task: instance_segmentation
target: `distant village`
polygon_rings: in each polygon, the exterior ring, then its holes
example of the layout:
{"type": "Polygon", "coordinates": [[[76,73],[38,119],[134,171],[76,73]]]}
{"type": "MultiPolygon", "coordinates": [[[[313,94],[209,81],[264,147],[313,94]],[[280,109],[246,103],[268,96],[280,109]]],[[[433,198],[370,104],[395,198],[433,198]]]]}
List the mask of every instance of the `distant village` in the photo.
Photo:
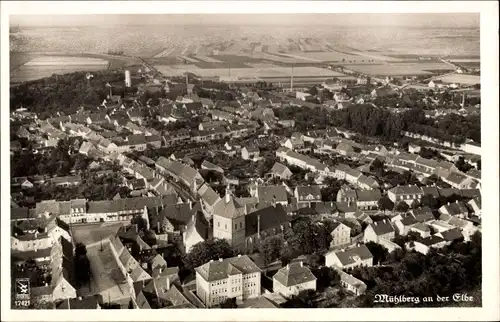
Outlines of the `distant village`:
{"type": "Polygon", "coordinates": [[[13,176],[11,182],[11,258],[14,277],[30,279],[30,307],[59,309],[152,308],[286,308],[306,291],[316,292],[314,301],[325,303],[337,293],[338,300],[359,298],[371,290],[356,269],[385,266],[380,254],[381,248],[386,257],[406,253],[433,254],[459,242],[469,243],[481,230],[481,146],[468,138],[463,143],[448,142],[420,133],[408,131],[402,134],[409,143],[404,145],[359,141],[357,133],[338,126],[299,132],[295,118],[279,118],[280,111],[288,108],[342,110],[354,105],[379,106],[395,114],[409,110],[408,103],[434,107],[425,110],[425,117],[431,119],[450,114],[471,116],[480,114],[480,88],[471,85],[413,78],[379,79],[355,74],[350,81],[331,79],[312,87],[301,88],[299,79],[290,86],[267,90],[266,98],[259,95],[258,84],[230,85],[234,96],[230,101],[200,97],[195,86],[214,94],[220,90],[194,84],[196,76],[187,73],[185,78],[169,79],[145,64],[139,68],[124,71],[125,88],[137,87],[137,93],[116,95],[114,84],[109,84],[107,97],[99,106],[83,107],[76,113],[43,119],[25,107],[10,111],[15,139],[10,142],[11,158],[27,154],[53,161],[57,174],[35,173],[13,176]],[[322,249],[285,256],[283,250],[291,245],[318,242],[300,231],[300,221],[312,232],[325,231],[322,249]],[[162,98],[141,103],[140,97],[158,92],[180,92],[175,100],[162,98]],[[85,166],[64,170],[60,163],[78,158],[85,166]],[[454,94],[459,101],[442,103],[443,92],[454,94]],[[103,188],[85,198],[84,189],[103,188]]]}

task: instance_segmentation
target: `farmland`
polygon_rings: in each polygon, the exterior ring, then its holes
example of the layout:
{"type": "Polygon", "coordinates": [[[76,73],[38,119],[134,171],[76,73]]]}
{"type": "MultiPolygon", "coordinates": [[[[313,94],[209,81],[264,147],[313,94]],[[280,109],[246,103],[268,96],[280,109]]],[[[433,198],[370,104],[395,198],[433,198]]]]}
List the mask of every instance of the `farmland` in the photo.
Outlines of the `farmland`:
{"type": "Polygon", "coordinates": [[[54,74],[64,74],[79,71],[96,71],[108,68],[108,62],[104,60],[92,58],[82,57],[58,56],[39,56],[27,62],[15,70],[11,74],[11,82],[17,82],[28,81],[50,76],[54,74]]]}
{"type": "MultiPolygon", "coordinates": [[[[156,67],[160,72],[166,76],[182,76],[186,71],[197,75],[201,77],[210,78],[229,76],[240,77],[244,78],[248,77],[271,78],[289,78],[292,74],[292,68],[282,67],[247,68],[233,68],[229,69],[217,68],[200,68],[194,65],[181,65],[167,66],[157,65],[156,67]]],[[[294,77],[325,77],[323,78],[343,76],[343,74],[333,71],[316,67],[295,67],[293,70],[294,77]]]]}
{"type": "Polygon", "coordinates": [[[436,78],[441,80],[446,83],[454,83],[470,85],[480,84],[480,76],[476,75],[456,74],[450,74],[452,75],[447,75],[442,77],[436,78]]]}
{"type": "Polygon", "coordinates": [[[354,64],[347,66],[348,69],[365,74],[373,76],[408,76],[427,75],[431,75],[437,72],[444,73],[453,69],[449,65],[439,62],[433,63],[421,62],[416,62],[414,63],[394,63],[366,65],[354,65],[354,64]]]}

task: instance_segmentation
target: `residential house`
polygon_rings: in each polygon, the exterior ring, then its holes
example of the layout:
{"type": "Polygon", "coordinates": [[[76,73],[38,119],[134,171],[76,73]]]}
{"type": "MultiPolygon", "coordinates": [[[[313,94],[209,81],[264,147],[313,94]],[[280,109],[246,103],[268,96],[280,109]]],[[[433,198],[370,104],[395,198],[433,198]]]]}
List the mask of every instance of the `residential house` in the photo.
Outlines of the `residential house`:
{"type": "Polygon", "coordinates": [[[203,169],[217,172],[223,174],[224,172],[224,171],[221,167],[216,165],[212,163],[207,161],[208,160],[204,160],[201,165],[201,169],[203,169]]]}
{"type": "Polygon", "coordinates": [[[317,203],[322,201],[321,197],[322,198],[320,186],[297,186],[294,191],[294,195],[299,205],[299,207],[304,206],[311,207],[312,204],[317,203]]]}
{"type": "Polygon", "coordinates": [[[261,205],[271,205],[280,204],[284,206],[288,205],[288,194],[285,186],[281,185],[269,185],[265,186],[257,185],[254,193],[251,192],[251,195],[255,197],[261,205]]]}
{"type": "Polygon", "coordinates": [[[243,147],[241,151],[241,155],[242,159],[247,160],[255,160],[259,158],[260,151],[258,147],[254,146],[249,146],[247,147],[243,147]]]}
{"type": "Polygon", "coordinates": [[[457,217],[461,218],[465,218],[468,217],[469,211],[465,204],[466,203],[456,201],[456,202],[452,203],[448,203],[439,208],[439,213],[457,217]]]}
{"type": "Polygon", "coordinates": [[[459,172],[451,172],[447,177],[443,177],[442,180],[447,183],[454,188],[459,189],[466,189],[475,188],[476,186],[475,180],[459,172]]]}
{"type": "Polygon", "coordinates": [[[450,243],[456,241],[464,241],[464,236],[459,228],[456,228],[452,229],[436,233],[435,236],[441,237],[442,238],[446,241],[450,243]]]}
{"type": "Polygon", "coordinates": [[[340,283],[342,287],[353,293],[357,296],[363,295],[366,291],[367,287],[365,283],[353,276],[339,269],[337,271],[340,276],[340,283]]]}
{"type": "Polygon", "coordinates": [[[413,243],[413,246],[414,250],[420,253],[425,255],[429,252],[431,248],[435,249],[439,249],[442,248],[448,244],[448,242],[439,236],[434,235],[415,241],[409,243],[413,243]]]}
{"type": "Polygon", "coordinates": [[[344,250],[328,252],[325,256],[325,265],[329,267],[333,266],[337,268],[342,269],[353,268],[362,266],[369,267],[373,266],[373,256],[365,245],[355,247],[344,250]]]}
{"type": "Polygon", "coordinates": [[[421,222],[417,222],[415,225],[411,226],[409,230],[410,232],[414,232],[419,234],[421,238],[426,238],[430,236],[431,236],[431,231],[430,227],[426,224],[421,222]]]}
{"type": "Polygon", "coordinates": [[[340,155],[346,156],[350,155],[355,152],[352,146],[344,142],[342,142],[338,144],[336,148],[337,153],[342,154],[340,155]]]}
{"type": "Polygon", "coordinates": [[[435,220],[435,218],[433,214],[431,209],[427,206],[423,207],[420,207],[416,209],[412,209],[410,212],[412,213],[415,218],[417,222],[424,223],[426,223],[435,220]]]}
{"type": "Polygon", "coordinates": [[[269,175],[274,178],[279,178],[283,180],[289,180],[292,175],[293,174],[288,167],[278,162],[276,162],[269,172],[269,175]]]}
{"type": "Polygon", "coordinates": [[[235,298],[240,301],[252,298],[258,298],[261,294],[261,271],[257,265],[246,255],[238,255],[238,256],[230,258],[211,261],[195,269],[196,273],[196,294],[207,307],[212,307],[224,302],[227,298],[235,298]]]}
{"type": "Polygon", "coordinates": [[[415,185],[407,185],[405,186],[398,186],[388,190],[387,195],[392,202],[396,204],[399,202],[404,201],[410,206],[415,202],[419,202],[423,195],[423,190],[419,187],[415,185]]]}
{"type": "Polygon", "coordinates": [[[356,204],[358,209],[363,210],[373,210],[378,209],[378,202],[382,197],[381,192],[378,190],[356,190],[356,204]]]}
{"type": "Polygon", "coordinates": [[[481,197],[477,197],[472,199],[466,203],[469,205],[472,210],[472,213],[480,218],[481,218],[481,197]]]}
{"type": "Polygon", "coordinates": [[[332,238],[331,245],[330,243],[330,248],[339,247],[346,246],[344,245],[349,245],[351,242],[351,228],[348,226],[340,222],[335,222],[333,226],[334,227],[331,233],[330,234],[332,238]]]}
{"type": "MultiPolygon", "coordinates": [[[[357,178],[357,182],[356,184],[359,188],[368,190],[373,189],[379,188],[379,185],[377,181],[371,177],[366,176],[362,174],[357,178]]],[[[360,171],[354,170],[352,170],[357,174],[360,171]]]]}
{"type": "Polygon", "coordinates": [[[408,215],[401,216],[403,217],[399,220],[394,221],[394,225],[397,229],[399,235],[406,236],[414,225],[416,225],[418,222],[415,217],[411,214],[406,214],[408,215]]]}
{"type": "Polygon", "coordinates": [[[306,290],[311,290],[316,291],[316,278],[308,267],[304,266],[302,261],[298,262],[293,262],[282,268],[273,276],[273,292],[278,293],[286,297],[290,297],[294,295],[298,295],[299,292],[306,290]]]}
{"type": "Polygon", "coordinates": [[[420,146],[416,144],[410,143],[408,146],[408,152],[414,154],[418,154],[420,152],[421,148],[420,146]]]}
{"type": "Polygon", "coordinates": [[[391,240],[395,238],[395,230],[393,224],[388,220],[381,220],[383,221],[378,221],[368,225],[364,232],[364,242],[366,243],[371,241],[377,243],[382,239],[391,240]]]}

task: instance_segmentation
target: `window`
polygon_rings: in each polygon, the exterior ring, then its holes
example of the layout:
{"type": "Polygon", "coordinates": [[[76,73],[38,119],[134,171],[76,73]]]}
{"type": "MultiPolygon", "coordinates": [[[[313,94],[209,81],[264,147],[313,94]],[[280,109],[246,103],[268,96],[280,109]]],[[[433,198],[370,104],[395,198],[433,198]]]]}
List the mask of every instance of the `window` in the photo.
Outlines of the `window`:
{"type": "Polygon", "coordinates": [[[240,222],[240,229],[241,229],[243,225],[242,226],[242,222],[240,222]]]}
{"type": "Polygon", "coordinates": [[[238,228],[237,223],[235,225],[235,230],[238,228]]]}
{"type": "Polygon", "coordinates": [[[225,228],[227,231],[227,224],[225,224],[225,228]]]}
{"type": "Polygon", "coordinates": [[[217,222],[217,226],[220,227],[220,222],[217,222]]]}

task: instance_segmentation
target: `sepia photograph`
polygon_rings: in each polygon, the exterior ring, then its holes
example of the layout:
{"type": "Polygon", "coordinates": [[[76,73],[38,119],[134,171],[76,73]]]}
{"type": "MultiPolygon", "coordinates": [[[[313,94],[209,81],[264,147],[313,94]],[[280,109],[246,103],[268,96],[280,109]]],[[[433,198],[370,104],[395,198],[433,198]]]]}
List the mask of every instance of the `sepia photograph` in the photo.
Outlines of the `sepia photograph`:
{"type": "MultiPolygon", "coordinates": [[[[498,113],[498,103],[482,105],[482,85],[498,89],[498,78],[485,85],[481,69],[499,70],[483,62],[482,14],[478,12],[401,12],[173,13],[166,9],[143,13],[12,13],[2,25],[2,55],[9,53],[7,67],[2,56],[2,176],[2,245],[2,271],[9,267],[9,281],[2,272],[2,287],[11,297],[1,301],[19,316],[32,310],[135,310],[182,309],[180,317],[204,308],[206,318],[214,312],[236,312],[230,320],[245,319],[245,314],[223,309],[272,309],[273,319],[294,316],[293,309],[484,308],[486,284],[498,288],[498,263],[493,264],[496,282],[483,275],[483,230],[498,223],[498,195],[481,178],[498,179],[498,165],[484,160],[486,154],[498,154],[498,127],[484,126],[485,113],[498,113]]],[[[490,249],[498,262],[498,231],[489,230],[490,249]]],[[[499,307],[497,288],[493,302],[499,307]]]]}

